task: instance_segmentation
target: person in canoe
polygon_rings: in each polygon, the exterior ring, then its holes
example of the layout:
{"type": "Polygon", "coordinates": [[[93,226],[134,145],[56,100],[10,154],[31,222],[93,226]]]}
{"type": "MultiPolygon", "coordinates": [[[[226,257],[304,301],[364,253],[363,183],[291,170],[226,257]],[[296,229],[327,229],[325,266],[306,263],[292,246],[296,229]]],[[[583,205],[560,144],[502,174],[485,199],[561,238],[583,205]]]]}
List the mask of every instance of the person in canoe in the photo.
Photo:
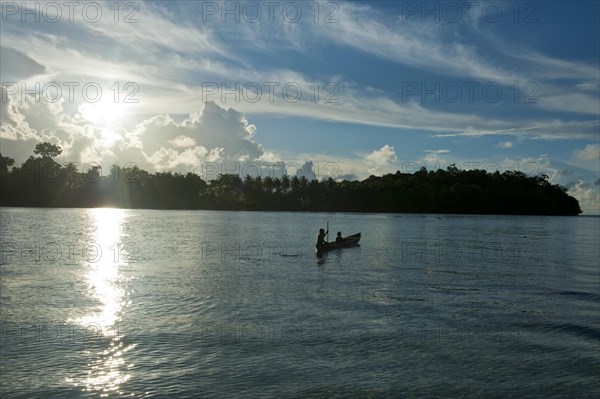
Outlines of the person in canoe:
{"type": "Polygon", "coordinates": [[[337,233],[336,240],[336,244],[341,244],[339,243],[343,242],[343,238],[341,234],[342,233],[338,231],[337,233]]]}
{"type": "Polygon", "coordinates": [[[317,240],[317,244],[316,244],[318,248],[321,247],[327,243],[325,240],[325,237],[328,232],[328,231],[326,232],[322,227],[319,231],[319,232],[317,240]]]}

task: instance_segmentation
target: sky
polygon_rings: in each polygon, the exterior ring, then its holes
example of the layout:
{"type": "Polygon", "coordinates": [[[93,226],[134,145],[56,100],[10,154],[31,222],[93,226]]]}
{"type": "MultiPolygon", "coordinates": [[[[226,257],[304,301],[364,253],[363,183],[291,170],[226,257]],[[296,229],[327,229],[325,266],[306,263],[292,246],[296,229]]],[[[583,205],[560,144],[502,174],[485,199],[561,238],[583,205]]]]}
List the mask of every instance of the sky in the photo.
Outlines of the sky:
{"type": "Polygon", "coordinates": [[[432,171],[454,164],[461,169],[518,170],[528,174],[547,174],[551,182],[565,186],[579,201],[585,214],[600,214],[600,4],[595,1],[435,1],[301,2],[268,1],[22,2],[2,1],[0,33],[0,151],[22,163],[40,141],[48,141],[60,145],[64,151],[56,161],[77,163],[83,169],[97,163],[107,175],[112,164],[135,165],[150,171],[195,172],[208,179],[221,172],[278,176],[284,172],[310,178],[363,179],[371,175],[413,171],[423,166],[432,171]]]}

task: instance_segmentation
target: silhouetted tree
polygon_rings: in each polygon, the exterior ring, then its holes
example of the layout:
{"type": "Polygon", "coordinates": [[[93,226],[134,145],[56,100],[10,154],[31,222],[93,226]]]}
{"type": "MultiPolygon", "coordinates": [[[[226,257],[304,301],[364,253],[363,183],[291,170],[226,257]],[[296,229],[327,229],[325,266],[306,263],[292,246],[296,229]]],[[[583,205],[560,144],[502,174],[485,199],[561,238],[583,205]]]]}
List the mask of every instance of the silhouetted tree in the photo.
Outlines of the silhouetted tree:
{"type": "Polygon", "coordinates": [[[423,167],[413,174],[398,172],[381,176],[370,176],[362,181],[337,181],[331,178],[321,181],[284,175],[280,178],[247,176],[242,180],[239,175],[225,174],[207,182],[194,173],[183,174],[168,172],[149,173],[132,164],[114,165],[107,176],[103,176],[99,164],[78,172],[75,164],[60,165],[51,158],[61,154],[60,147],[47,143],[39,143],[33,152],[41,157],[30,156],[21,166],[14,166],[14,159],[1,155],[2,192],[0,206],[33,206],[90,207],[107,205],[130,208],[258,210],[327,211],[458,213],[519,214],[552,215],[576,215],[582,212],[576,199],[567,194],[567,189],[550,183],[547,175],[529,176],[517,171],[488,173],[484,170],[461,171],[453,164],[445,170],[428,171],[423,167]]]}
{"type": "Polygon", "coordinates": [[[15,160],[9,157],[4,157],[0,152],[0,172],[4,173],[8,173],[8,168],[14,165],[15,160]]]}
{"type": "Polygon", "coordinates": [[[61,154],[62,150],[60,146],[55,145],[48,142],[37,143],[33,154],[40,155],[44,158],[48,157],[49,158],[53,158],[61,154]]]}

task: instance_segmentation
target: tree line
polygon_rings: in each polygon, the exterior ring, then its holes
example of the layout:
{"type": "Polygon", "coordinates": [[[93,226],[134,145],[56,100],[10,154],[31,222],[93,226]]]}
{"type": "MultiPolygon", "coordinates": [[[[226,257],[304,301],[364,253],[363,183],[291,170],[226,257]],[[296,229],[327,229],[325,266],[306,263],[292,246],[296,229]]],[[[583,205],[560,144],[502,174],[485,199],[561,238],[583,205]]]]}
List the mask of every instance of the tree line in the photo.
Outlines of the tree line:
{"type": "Polygon", "coordinates": [[[578,201],[569,195],[566,188],[549,183],[547,175],[528,176],[521,172],[511,171],[489,173],[484,170],[460,170],[451,164],[446,170],[428,171],[424,168],[412,174],[399,172],[378,176],[371,176],[362,181],[336,180],[330,178],[322,180],[309,180],[302,176],[257,177],[223,174],[207,182],[195,173],[148,172],[135,166],[121,167],[115,163],[108,176],[102,176],[99,165],[80,172],[74,164],[60,165],[52,159],[61,154],[61,147],[48,143],[39,143],[30,157],[21,166],[15,166],[12,158],[0,155],[0,181],[2,186],[0,205],[34,207],[102,207],[106,206],[126,208],[290,211],[324,211],[414,213],[511,214],[544,215],[578,215],[581,211],[578,201]]]}

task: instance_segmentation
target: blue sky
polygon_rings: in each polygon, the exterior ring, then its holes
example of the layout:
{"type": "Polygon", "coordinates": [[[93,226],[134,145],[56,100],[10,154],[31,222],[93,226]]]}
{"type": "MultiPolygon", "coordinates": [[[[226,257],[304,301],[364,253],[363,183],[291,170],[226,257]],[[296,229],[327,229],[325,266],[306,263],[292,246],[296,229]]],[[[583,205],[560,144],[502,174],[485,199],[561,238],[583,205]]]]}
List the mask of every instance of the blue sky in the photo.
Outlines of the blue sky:
{"type": "Polygon", "coordinates": [[[114,162],[133,162],[148,170],[196,171],[201,174],[206,163],[223,165],[248,162],[264,165],[303,165],[322,177],[324,164],[335,163],[335,177],[363,178],[425,165],[430,170],[453,163],[460,166],[549,174],[551,181],[568,187],[587,213],[600,214],[600,148],[599,3],[594,1],[505,2],[501,1],[455,2],[370,1],[366,2],[251,2],[154,1],[143,2],[78,2],[69,9],[63,2],[2,2],[1,48],[2,91],[0,144],[4,153],[22,162],[39,141],[51,141],[63,146],[62,162],[100,162],[106,170],[114,162]],[[93,87],[85,98],[82,87],[93,87]],[[73,87],[73,98],[68,98],[68,87],[73,87]],[[95,86],[103,93],[94,97],[95,86]],[[287,99],[281,88],[288,87],[287,99]]]}

